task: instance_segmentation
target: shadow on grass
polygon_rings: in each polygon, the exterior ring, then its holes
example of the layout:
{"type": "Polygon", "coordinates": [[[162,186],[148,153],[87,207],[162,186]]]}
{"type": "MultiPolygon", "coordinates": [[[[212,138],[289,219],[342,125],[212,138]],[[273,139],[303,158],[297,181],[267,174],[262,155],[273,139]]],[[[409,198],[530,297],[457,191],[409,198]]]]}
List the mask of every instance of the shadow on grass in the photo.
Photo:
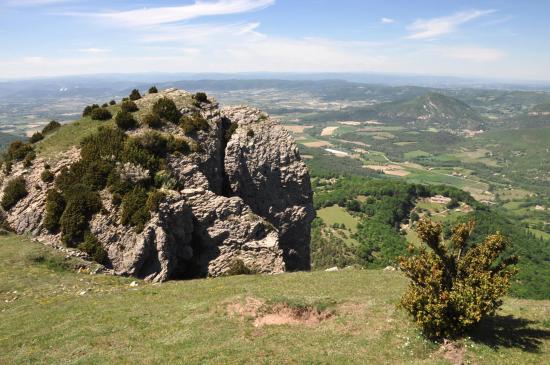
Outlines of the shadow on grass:
{"type": "Polygon", "coordinates": [[[511,315],[505,316],[499,316],[497,315],[484,320],[474,329],[470,335],[473,341],[484,344],[496,350],[501,347],[510,348],[516,348],[523,351],[536,353],[541,351],[539,350],[543,340],[550,339],[550,330],[539,328],[533,328],[532,325],[541,324],[535,321],[518,318],[511,315]]]}

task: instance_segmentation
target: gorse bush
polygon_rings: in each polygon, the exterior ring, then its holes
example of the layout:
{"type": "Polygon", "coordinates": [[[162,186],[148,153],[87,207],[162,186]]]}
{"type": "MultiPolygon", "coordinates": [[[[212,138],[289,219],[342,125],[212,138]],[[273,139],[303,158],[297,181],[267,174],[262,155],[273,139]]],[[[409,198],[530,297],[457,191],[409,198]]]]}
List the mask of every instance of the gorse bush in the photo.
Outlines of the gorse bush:
{"type": "Polygon", "coordinates": [[[25,179],[22,177],[18,177],[9,181],[3,191],[4,194],[1,201],[1,205],[3,209],[7,211],[13,207],[22,199],[28,195],[26,187],[25,179]]]}
{"type": "Polygon", "coordinates": [[[103,108],[96,108],[91,111],[90,115],[92,119],[93,120],[97,120],[102,121],[109,120],[113,117],[112,116],[111,112],[107,109],[103,108]]]}
{"type": "Polygon", "coordinates": [[[84,236],[84,242],[77,246],[81,250],[85,252],[95,261],[106,266],[109,265],[109,259],[107,253],[101,244],[94,235],[87,231],[84,236]]]}
{"type": "Polygon", "coordinates": [[[5,155],[5,161],[21,161],[26,158],[27,154],[34,152],[33,145],[24,143],[21,141],[13,141],[10,145],[5,155]]]}
{"type": "Polygon", "coordinates": [[[152,112],[157,115],[161,118],[167,121],[171,122],[175,124],[178,123],[181,117],[181,113],[174,102],[175,101],[165,97],[160,99],[153,105],[152,112]]]}
{"type": "Polygon", "coordinates": [[[153,86],[149,88],[148,93],[151,94],[158,93],[158,90],[156,86],[153,86]]]}
{"type": "Polygon", "coordinates": [[[98,104],[92,104],[94,105],[86,106],[83,111],[82,116],[85,117],[91,116],[92,111],[100,108],[98,104]]]}
{"type": "Polygon", "coordinates": [[[61,125],[59,122],[55,121],[50,121],[42,130],[42,134],[45,135],[51,133],[55,131],[62,126],[61,125]]]}
{"type": "Polygon", "coordinates": [[[121,224],[135,227],[136,232],[140,232],[144,230],[145,225],[150,218],[150,214],[147,205],[148,196],[146,190],[140,186],[136,186],[133,190],[125,195],[122,200],[121,211],[121,224]]]}
{"type": "Polygon", "coordinates": [[[207,94],[203,92],[198,92],[194,95],[193,96],[194,100],[198,103],[206,103],[210,102],[208,100],[207,94]]]}
{"type": "Polygon", "coordinates": [[[138,126],[138,122],[136,121],[131,113],[124,111],[122,111],[116,114],[115,121],[117,127],[123,130],[129,130],[134,129],[138,126]]]}
{"type": "Polygon", "coordinates": [[[493,314],[502,304],[501,297],[505,295],[510,285],[510,280],[516,271],[513,265],[518,261],[515,256],[501,257],[509,242],[499,233],[490,235],[481,243],[468,245],[468,239],[474,228],[474,221],[455,226],[452,230],[450,244],[446,246],[442,239],[442,225],[422,218],[418,223],[417,230],[418,236],[429,249],[423,246],[417,254],[400,258],[400,266],[411,281],[399,305],[410,313],[426,335],[431,338],[452,338],[460,335],[480,321],[483,317],[493,314]]]}
{"type": "Polygon", "coordinates": [[[141,99],[141,95],[139,91],[140,90],[135,89],[130,93],[129,98],[129,99],[134,101],[137,100],[141,99]]]}
{"type": "Polygon", "coordinates": [[[145,115],[142,119],[142,123],[152,129],[159,129],[163,127],[164,123],[162,119],[157,114],[153,114],[152,113],[145,115]]]}
{"type": "Polygon", "coordinates": [[[44,218],[43,225],[50,233],[55,233],[59,230],[60,226],[60,222],[61,216],[65,210],[66,204],[65,200],[63,196],[60,192],[55,189],[50,189],[47,194],[46,199],[45,214],[44,218]]]}
{"type": "Polygon", "coordinates": [[[102,206],[100,197],[97,191],[93,191],[87,186],[83,184],[75,184],[64,192],[64,196],[66,200],[66,207],[60,218],[60,223],[62,235],[62,241],[69,247],[74,247],[84,239],[84,234],[89,230],[89,221],[94,214],[99,212],[102,206]]]}
{"type": "Polygon", "coordinates": [[[45,169],[41,174],[41,180],[46,183],[50,183],[54,181],[55,177],[55,176],[49,169],[45,169]]]}
{"type": "Polygon", "coordinates": [[[39,132],[35,132],[29,139],[29,142],[32,144],[36,143],[40,141],[45,138],[44,137],[43,134],[39,132]]]}
{"type": "Polygon", "coordinates": [[[120,106],[121,107],[121,111],[130,113],[137,112],[139,109],[137,105],[133,101],[127,100],[128,101],[123,101],[120,106]]]}
{"type": "Polygon", "coordinates": [[[180,121],[180,126],[183,130],[185,134],[189,135],[194,133],[198,131],[205,131],[209,130],[209,126],[208,122],[204,119],[200,113],[194,113],[190,115],[183,115],[180,121]]]}

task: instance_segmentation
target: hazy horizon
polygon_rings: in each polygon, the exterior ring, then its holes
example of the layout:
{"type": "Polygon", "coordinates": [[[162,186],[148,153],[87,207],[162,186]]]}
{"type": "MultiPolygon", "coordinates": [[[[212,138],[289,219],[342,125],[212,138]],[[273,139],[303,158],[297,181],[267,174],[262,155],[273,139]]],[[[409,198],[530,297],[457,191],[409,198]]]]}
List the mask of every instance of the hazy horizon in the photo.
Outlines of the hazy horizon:
{"type": "Polygon", "coordinates": [[[286,0],[215,0],[201,1],[181,0],[143,1],[137,4],[127,0],[83,2],[76,0],[0,0],[0,37],[2,44],[0,67],[0,79],[109,74],[178,73],[215,73],[230,74],[253,73],[348,73],[430,77],[454,77],[507,82],[550,81],[550,50],[540,48],[550,36],[545,17],[550,10],[550,3],[519,3],[502,0],[451,3],[428,0],[416,2],[396,1],[391,2],[350,0],[338,2],[306,0],[298,2],[286,0]]]}

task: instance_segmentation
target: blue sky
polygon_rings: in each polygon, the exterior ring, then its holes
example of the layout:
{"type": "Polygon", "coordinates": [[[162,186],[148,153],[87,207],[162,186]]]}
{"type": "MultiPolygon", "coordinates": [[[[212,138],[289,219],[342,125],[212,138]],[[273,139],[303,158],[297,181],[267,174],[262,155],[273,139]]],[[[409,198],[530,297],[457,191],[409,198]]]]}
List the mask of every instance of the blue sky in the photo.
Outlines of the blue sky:
{"type": "Polygon", "coordinates": [[[74,0],[0,0],[0,78],[12,78],[77,74],[155,72],[370,72],[484,77],[508,80],[550,80],[550,27],[548,20],[550,0],[513,1],[391,0],[380,1],[358,0],[195,0],[130,1],[124,0],[96,1],[74,0]]]}

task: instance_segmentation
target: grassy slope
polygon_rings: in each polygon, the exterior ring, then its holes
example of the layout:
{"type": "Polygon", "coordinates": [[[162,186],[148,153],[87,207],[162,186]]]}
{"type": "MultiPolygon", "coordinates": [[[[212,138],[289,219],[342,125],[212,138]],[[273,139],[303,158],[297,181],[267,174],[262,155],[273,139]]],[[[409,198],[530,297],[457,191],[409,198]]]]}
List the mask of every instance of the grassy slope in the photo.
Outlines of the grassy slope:
{"type": "MultiPolygon", "coordinates": [[[[0,364],[27,363],[213,363],[217,364],[252,363],[394,363],[445,364],[437,350],[438,346],[423,339],[404,314],[394,307],[406,284],[400,273],[363,270],[285,274],[276,276],[244,276],[170,283],[153,285],[140,282],[137,288],[129,287],[131,279],[50,269],[46,265],[33,263],[28,256],[51,251],[22,237],[6,236],[0,239],[0,364]],[[250,319],[229,318],[226,314],[227,303],[244,300],[247,296],[277,301],[283,298],[300,302],[335,302],[335,317],[315,327],[286,325],[255,328],[250,319]]],[[[497,321],[486,324],[478,340],[464,340],[467,350],[467,360],[480,364],[525,363],[541,364],[550,352],[550,302],[507,299],[497,321]]],[[[47,253],[46,257],[61,258],[55,253],[47,253]]]]}
{"type": "MultiPolygon", "coordinates": [[[[85,117],[75,122],[64,125],[52,134],[47,135],[45,139],[41,141],[37,144],[38,155],[41,157],[50,158],[55,158],[58,153],[68,150],[73,146],[78,146],[83,138],[95,132],[100,125],[114,125],[113,118],[109,121],[97,121],[93,120],[89,117],[85,117]]],[[[109,109],[114,117],[121,108],[118,106],[110,106],[109,109]]]]}

